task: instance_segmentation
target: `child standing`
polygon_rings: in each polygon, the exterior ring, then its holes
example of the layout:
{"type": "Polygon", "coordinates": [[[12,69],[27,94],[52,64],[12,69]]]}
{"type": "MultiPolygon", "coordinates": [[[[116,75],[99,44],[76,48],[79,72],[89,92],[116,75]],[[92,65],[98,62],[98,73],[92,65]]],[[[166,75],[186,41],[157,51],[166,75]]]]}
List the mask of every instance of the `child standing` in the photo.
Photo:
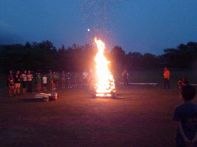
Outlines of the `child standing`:
{"type": "Polygon", "coordinates": [[[9,96],[14,96],[15,94],[15,87],[14,78],[12,72],[13,71],[10,71],[8,77],[7,81],[8,87],[8,92],[9,96]]]}
{"type": "Polygon", "coordinates": [[[66,80],[65,73],[66,72],[62,71],[61,76],[61,88],[64,89],[65,87],[66,80]]]}
{"type": "Polygon", "coordinates": [[[48,79],[46,75],[44,74],[42,78],[42,89],[43,91],[47,91],[47,89],[48,79]]]}
{"type": "Polygon", "coordinates": [[[181,93],[184,103],[176,107],[174,115],[174,120],[177,121],[178,124],[176,136],[176,141],[177,147],[188,147],[186,146],[196,147],[197,145],[197,105],[192,102],[193,98],[194,99],[196,92],[194,87],[190,85],[185,85],[187,86],[183,86],[181,90],[181,93]]]}
{"type": "Polygon", "coordinates": [[[36,91],[39,92],[41,91],[42,80],[41,75],[40,73],[36,73],[35,81],[36,83],[36,91]]]}
{"type": "Polygon", "coordinates": [[[27,88],[28,92],[32,92],[32,87],[33,75],[30,70],[28,70],[27,75],[27,79],[28,87],[27,88]]]}
{"type": "Polygon", "coordinates": [[[16,71],[14,82],[15,80],[15,94],[20,95],[21,93],[21,85],[20,72],[18,69],[17,72],[16,71]]]}
{"type": "Polygon", "coordinates": [[[25,69],[24,71],[21,75],[22,83],[22,93],[25,94],[26,93],[27,85],[27,71],[25,69]]]}

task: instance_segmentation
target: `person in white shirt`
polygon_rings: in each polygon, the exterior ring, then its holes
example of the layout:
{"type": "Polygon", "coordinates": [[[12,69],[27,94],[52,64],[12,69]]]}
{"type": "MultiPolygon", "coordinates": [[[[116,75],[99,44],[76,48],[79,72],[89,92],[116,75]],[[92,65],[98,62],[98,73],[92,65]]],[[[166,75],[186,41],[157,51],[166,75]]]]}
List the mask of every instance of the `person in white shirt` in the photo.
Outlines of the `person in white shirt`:
{"type": "Polygon", "coordinates": [[[47,89],[48,79],[46,75],[44,74],[42,78],[42,87],[43,91],[47,91],[47,89]]]}

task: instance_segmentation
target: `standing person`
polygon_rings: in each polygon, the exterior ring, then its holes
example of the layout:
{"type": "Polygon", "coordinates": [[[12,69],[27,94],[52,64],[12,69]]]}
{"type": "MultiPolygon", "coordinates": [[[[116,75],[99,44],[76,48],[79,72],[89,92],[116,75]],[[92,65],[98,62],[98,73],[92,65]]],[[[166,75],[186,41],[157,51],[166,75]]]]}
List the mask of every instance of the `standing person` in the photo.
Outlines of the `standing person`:
{"type": "Polygon", "coordinates": [[[123,82],[124,86],[128,86],[129,82],[128,84],[129,78],[129,72],[128,74],[127,70],[124,70],[122,74],[123,82]]]}
{"type": "Polygon", "coordinates": [[[14,79],[14,75],[12,70],[9,70],[7,77],[7,87],[9,83],[9,79],[14,79]]]}
{"type": "Polygon", "coordinates": [[[164,85],[164,89],[169,89],[170,87],[170,78],[171,74],[169,69],[166,67],[165,67],[163,71],[163,75],[164,85]]]}
{"type": "Polygon", "coordinates": [[[22,93],[25,94],[26,93],[27,85],[27,71],[25,69],[24,71],[21,75],[22,85],[22,93]]]}
{"type": "Polygon", "coordinates": [[[66,76],[64,71],[62,71],[61,76],[61,88],[64,89],[65,87],[66,80],[66,76]]]}
{"type": "Polygon", "coordinates": [[[41,91],[41,86],[42,82],[41,75],[39,72],[37,73],[36,74],[35,80],[36,84],[36,91],[39,92],[41,91]]]}
{"type": "Polygon", "coordinates": [[[42,89],[43,91],[47,91],[48,83],[48,77],[44,74],[42,78],[42,89]]]}
{"type": "Polygon", "coordinates": [[[32,86],[33,76],[30,70],[28,70],[27,76],[28,88],[28,92],[32,92],[32,86]]]}
{"type": "Polygon", "coordinates": [[[52,77],[52,89],[50,90],[57,89],[58,85],[58,81],[59,77],[58,79],[58,73],[57,72],[53,72],[52,77]]]}
{"type": "Polygon", "coordinates": [[[48,77],[47,76],[48,84],[48,89],[51,91],[53,87],[53,74],[52,70],[49,70],[48,77]]]}
{"type": "Polygon", "coordinates": [[[8,92],[9,96],[14,96],[15,94],[15,88],[14,77],[12,71],[10,70],[7,78],[8,92]]]}
{"type": "Polygon", "coordinates": [[[84,71],[82,74],[82,83],[84,87],[87,87],[89,74],[87,73],[89,72],[84,71]]]}
{"type": "Polygon", "coordinates": [[[68,72],[66,74],[66,87],[68,88],[72,88],[71,81],[71,74],[72,73],[68,72]]]}
{"type": "Polygon", "coordinates": [[[18,95],[20,95],[21,91],[21,85],[20,72],[18,69],[17,72],[16,71],[14,82],[15,80],[15,93],[18,95]]]}
{"type": "Polygon", "coordinates": [[[174,119],[177,123],[178,124],[177,128],[176,137],[176,143],[177,147],[189,147],[187,146],[193,147],[197,147],[197,105],[192,102],[193,98],[194,99],[196,92],[195,88],[194,87],[190,85],[185,85],[187,86],[183,86],[181,90],[181,93],[184,103],[176,107],[174,114],[174,119]]]}

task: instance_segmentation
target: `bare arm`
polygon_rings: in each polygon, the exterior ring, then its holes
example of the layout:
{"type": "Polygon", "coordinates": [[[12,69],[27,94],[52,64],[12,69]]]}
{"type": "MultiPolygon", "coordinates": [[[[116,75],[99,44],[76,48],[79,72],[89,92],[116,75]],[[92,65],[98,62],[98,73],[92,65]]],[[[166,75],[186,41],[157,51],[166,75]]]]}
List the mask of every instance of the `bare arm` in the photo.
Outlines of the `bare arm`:
{"type": "Polygon", "coordinates": [[[190,143],[191,142],[187,137],[184,132],[181,122],[178,122],[178,125],[181,135],[186,143],[190,143]]]}

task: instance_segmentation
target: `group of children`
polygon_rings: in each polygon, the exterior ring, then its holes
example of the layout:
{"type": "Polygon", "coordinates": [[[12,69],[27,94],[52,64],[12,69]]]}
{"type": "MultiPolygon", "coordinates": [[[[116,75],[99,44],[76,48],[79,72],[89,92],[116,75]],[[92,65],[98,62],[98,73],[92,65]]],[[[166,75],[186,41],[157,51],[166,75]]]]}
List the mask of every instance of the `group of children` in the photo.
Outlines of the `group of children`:
{"type": "Polygon", "coordinates": [[[26,93],[26,91],[31,92],[32,92],[32,84],[33,76],[30,70],[25,70],[22,74],[18,69],[14,74],[12,70],[10,70],[7,78],[8,92],[9,96],[20,95],[22,93],[26,93]]]}
{"type": "Polygon", "coordinates": [[[87,72],[79,73],[63,72],[65,71],[60,72],[56,72],[51,70],[50,69],[48,73],[42,73],[38,72],[34,73],[29,70],[25,70],[22,72],[18,70],[14,72],[10,70],[7,77],[8,92],[9,96],[12,96],[24,94],[27,92],[31,92],[33,91],[40,92],[44,92],[51,91],[55,89],[73,88],[78,87],[86,87],[90,84],[91,78],[90,73],[87,72]]]}
{"type": "MultiPolygon", "coordinates": [[[[11,70],[10,70],[7,77],[8,92],[9,96],[12,96],[24,94],[28,92],[32,92],[34,90],[38,92],[45,91],[51,91],[51,90],[56,88],[57,86],[58,76],[56,72],[49,71],[49,73],[47,74],[42,74],[38,72],[34,74],[29,70],[25,70],[22,72],[18,70],[15,73],[11,70]]],[[[61,83],[62,87],[65,87],[65,83],[66,79],[65,74],[63,71],[61,74],[61,83]]]]}

